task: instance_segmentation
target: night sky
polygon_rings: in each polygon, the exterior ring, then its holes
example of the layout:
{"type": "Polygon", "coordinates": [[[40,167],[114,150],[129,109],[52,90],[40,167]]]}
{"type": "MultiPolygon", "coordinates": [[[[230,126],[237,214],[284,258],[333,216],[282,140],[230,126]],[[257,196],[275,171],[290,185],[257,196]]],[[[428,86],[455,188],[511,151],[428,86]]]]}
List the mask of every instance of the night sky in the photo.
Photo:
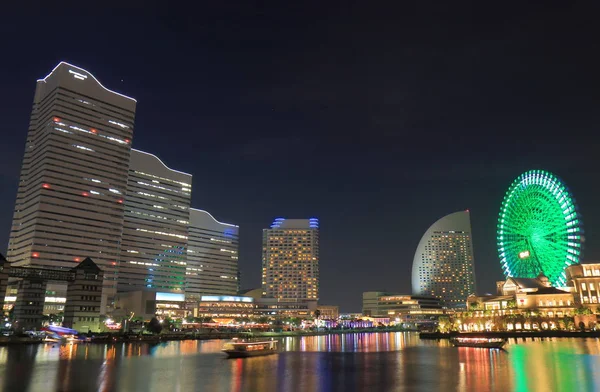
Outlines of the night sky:
{"type": "Polygon", "coordinates": [[[302,218],[317,217],[321,220],[321,303],[341,305],[341,311],[360,311],[362,291],[385,289],[409,293],[413,254],[424,231],[441,216],[464,209],[471,211],[478,292],[493,292],[502,275],[495,245],[496,218],[506,189],[521,172],[534,168],[550,170],[567,182],[579,205],[586,233],[585,260],[600,259],[599,151],[600,57],[598,50],[598,2],[559,2],[537,6],[521,4],[517,8],[461,7],[450,1],[417,1],[385,7],[369,2],[326,2],[270,5],[215,1],[192,8],[171,6],[167,3],[100,10],[77,2],[64,7],[29,6],[21,10],[4,10],[0,31],[2,48],[0,109],[1,125],[0,251],[6,248],[36,79],[46,76],[61,59],[89,70],[107,87],[138,99],[133,147],[158,155],[171,168],[193,173],[193,206],[210,211],[219,220],[241,225],[240,264],[243,288],[260,287],[262,229],[269,226],[274,217],[302,218]]]}

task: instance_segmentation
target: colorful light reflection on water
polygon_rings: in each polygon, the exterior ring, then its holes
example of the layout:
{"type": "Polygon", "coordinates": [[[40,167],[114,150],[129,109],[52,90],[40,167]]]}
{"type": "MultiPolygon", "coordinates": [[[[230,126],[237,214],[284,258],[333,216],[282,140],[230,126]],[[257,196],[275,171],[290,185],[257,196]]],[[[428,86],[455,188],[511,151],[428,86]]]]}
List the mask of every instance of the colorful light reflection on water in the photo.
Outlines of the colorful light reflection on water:
{"type": "Polygon", "coordinates": [[[281,354],[262,357],[227,360],[220,351],[223,341],[185,341],[156,344],[115,344],[105,345],[83,344],[0,347],[0,390],[9,391],[66,390],[89,391],[194,391],[198,390],[223,391],[335,391],[385,390],[548,391],[575,391],[600,390],[600,340],[596,339],[580,339],[512,340],[506,347],[506,351],[451,347],[447,341],[421,341],[415,333],[371,333],[287,338],[281,339],[281,354]]]}

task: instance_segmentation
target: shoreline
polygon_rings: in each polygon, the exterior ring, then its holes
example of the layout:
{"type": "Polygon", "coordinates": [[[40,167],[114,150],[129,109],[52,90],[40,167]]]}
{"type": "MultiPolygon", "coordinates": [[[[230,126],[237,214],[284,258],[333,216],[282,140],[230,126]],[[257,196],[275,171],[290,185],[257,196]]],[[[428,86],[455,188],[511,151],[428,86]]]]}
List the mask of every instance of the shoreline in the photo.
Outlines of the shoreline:
{"type": "Polygon", "coordinates": [[[433,340],[450,339],[457,336],[491,338],[495,337],[506,338],[600,338],[600,331],[566,331],[552,330],[550,331],[521,331],[517,332],[513,331],[483,332],[468,332],[464,333],[452,332],[448,333],[432,332],[423,332],[419,333],[419,338],[427,340],[433,340]]]}
{"type": "MultiPolygon", "coordinates": [[[[314,336],[341,335],[357,333],[380,333],[401,332],[419,333],[415,330],[387,329],[349,329],[347,330],[323,331],[314,331],[306,332],[302,331],[284,332],[243,332],[221,333],[186,334],[167,333],[156,335],[103,335],[94,337],[91,341],[80,340],[57,342],[48,342],[39,338],[19,337],[8,337],[0,338],[0,346],[43,344],[62,344],[66,343],[93,344],[136,343],[159,343],[173,341],[196,340],[204,341],[211,340],[224,340],[236,338],[248,339],[314,336]]],[[[448,333],[430,332],[420,332],[419,338],[425,340],[435,340],[450,339],[457,336],[481,337],[488,338],[496,337],[507,338],[600,338],[600,331],[536,331],[504,332],[474,332],[464,333],[452,332],[448,333]]]]}
{"type": "MultiPolygon", "coordinates": [[[[182,333],[165,333],[157,335],[107,334],[98,334],[98,336],[93,336],[91,341],[81,340],[69,341],[65,339],[65,342],[69,342],[87,344],[132,343],[157,343],[171,341],[194,340],[220,340],[238,338],[246,339],[263,338],[274,338],[291,337],[314,336],[337,335],[355,333],[378,333],[401,332],[418,332],[414,330],[365,328],[366,329],[354,329],[313,331],[251,332],[233,332],[199,333],[188,334],[182,333]]],[[[64,342],[48,342],[40,338],[20,337],[0,337],[0,346],[15,345],[42,344],[61,344],[64,342]]]]}

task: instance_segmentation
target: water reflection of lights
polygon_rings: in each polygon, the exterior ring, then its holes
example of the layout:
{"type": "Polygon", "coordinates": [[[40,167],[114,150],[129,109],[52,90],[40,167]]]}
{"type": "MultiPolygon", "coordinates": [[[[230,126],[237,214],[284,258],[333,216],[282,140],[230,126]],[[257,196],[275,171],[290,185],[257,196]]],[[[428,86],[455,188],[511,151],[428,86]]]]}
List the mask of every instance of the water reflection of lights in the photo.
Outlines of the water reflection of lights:
{"type": "Polygon", "coordinates": [[[415,333],[351,333],[341,335],[291,337],[281,338],[282,353],[270,356],[227,361],[221,353],[222,340],[169,342],[158,344],[153,349],[147,343],[109,344],[42,345],[33,347],[0,347],[0,375],[4,380],[0,389],[11,390],[8,375],[21,374],[29,380],[28,390],[79,390],[87,384],[100,391],[123,390],[188,390],[190,385],[202,386],[202,390],[229,390],[234,391],[257,390],[298,390],[325,391],[338,389],[357,390],[396,390],[412,386],[416,389],[441,390],[600,390],[600,380],[595,377],[600,371],[600,339],[581,339],[511,340],[504,351],[451,347],[447,341],[421,341],[415,333]]]}

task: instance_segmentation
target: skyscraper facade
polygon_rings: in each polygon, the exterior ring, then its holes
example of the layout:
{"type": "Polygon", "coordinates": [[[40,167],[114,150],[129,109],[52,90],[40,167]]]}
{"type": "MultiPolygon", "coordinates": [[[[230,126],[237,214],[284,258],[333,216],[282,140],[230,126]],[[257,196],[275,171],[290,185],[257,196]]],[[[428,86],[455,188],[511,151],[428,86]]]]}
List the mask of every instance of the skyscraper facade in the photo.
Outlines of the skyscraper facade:
{"type": "Polygon", "coordinates": [[[190,219],[187,255],[186,282],[185,292],[187,297],[198,300],[202,295],[236,295],[239,290],[238,267],[239,227],[232,224],[219,222],[207,211],[191,208],[190,213],[190,219]]]}
{"type": "Polygon", "coordinates": [[[168,168],[156,155],[132,149],[127,184],[127,190],[124,205],[125,209],[119,270],[118,291],[150,290],[155,291],[184,293],[185,285],[192,175],[168,168]]]}
{"type": "Polygon", "coordinates": [[[412,271],[412,290],[414,295],[429,295],[440,299],[447,307],[464,306],[468,296],[475,292],[475,282],[473,252],[469,211],[459,211],[446,216],[435,222],[425,233],[421,239],[414,256],[412,271]]]}
{"type": "Polygon", "coordinates": [[[276,218],[270,228],[263,230],[262,284],[264,298],[272,298],[282,302],[316,301],[319,297],[319,222],[317,218],[305,219],[292,219],[276,218]]]}
{"type": "Polygon", "coordinates": [[[136,105],[134,99],[107,89],[90,72],[62,61],[49,75],[37,82],[8,248],[7,260],[16,265],[70,269],[87,257],[91,257],[104,271],[103,297],[113,296],[116,288],[118,262],[120,253],[124,203],[136,105]]]}

